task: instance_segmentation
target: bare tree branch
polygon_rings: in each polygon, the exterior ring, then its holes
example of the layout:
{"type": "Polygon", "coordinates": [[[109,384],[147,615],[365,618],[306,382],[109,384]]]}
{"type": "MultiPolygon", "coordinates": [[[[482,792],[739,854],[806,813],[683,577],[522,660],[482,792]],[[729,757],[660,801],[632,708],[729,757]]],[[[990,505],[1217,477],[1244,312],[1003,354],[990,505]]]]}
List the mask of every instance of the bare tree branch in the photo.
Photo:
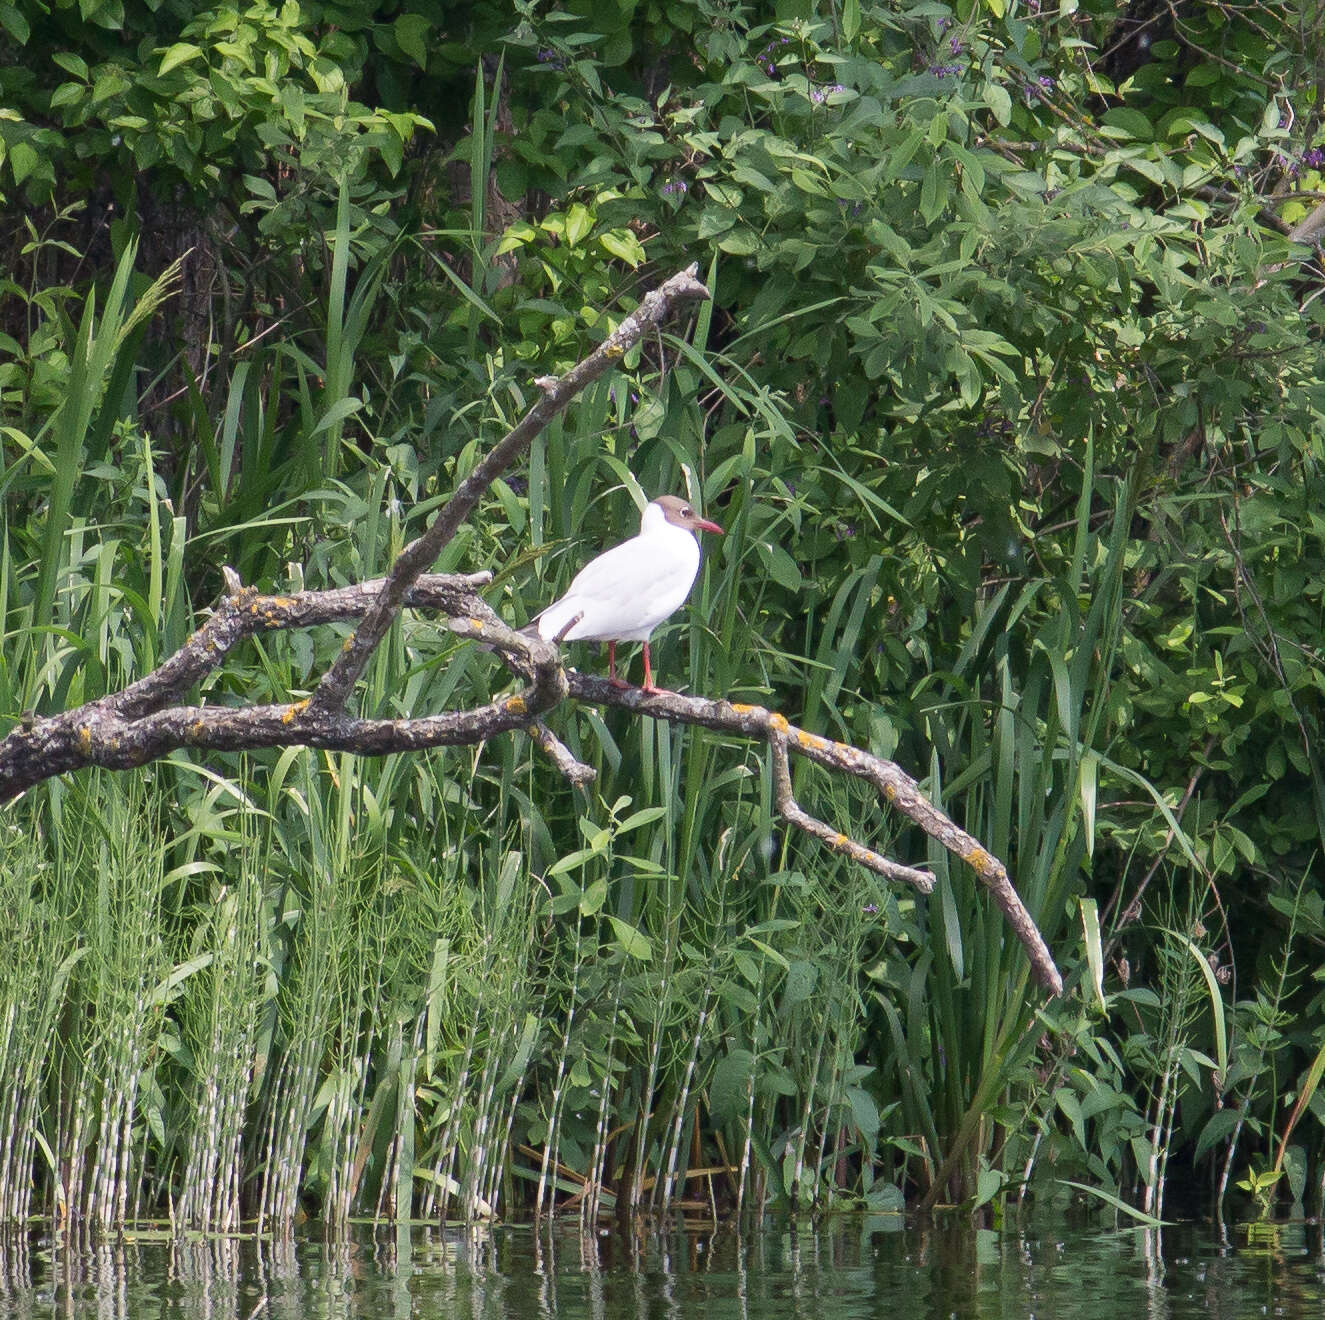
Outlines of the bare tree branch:
{"type": "Polygon", "coordinates": [[[934,875],[890,860],[805,812],[792,795],[789,754],[872,783],[883,800],[972,867],[1025,947],[1038,983],[1058,995],[1063,982],[1038,929],[1014,889],[1002,864],[923,796],[914,780],[892,762],[798,728],[772,709],[663,691],[646,692],[562,669],[557,643],[511,630],[476,592],[491,577],[423,574],[474,507],[486,487],[581,388],[600,376],[677,304],[708,296],[692,268],[665,282],[593,353],[564,376],[536,381],[543,397],[462,483],[423,535],[405,549],[384,579],[330,590],[263,596],[225,570],[226,594],[209,619],[162,666],[120,691],[50,718],[25,717],[0,743],[0,804],[45,779],[84,767],[132,768],[181,748],[231,751],[267,747],[306,746],[376,755],[448,745],[473,745],[511,730],[524,730],[569,780],[582,785],[594,778],[593,768],[579,762],[539,717],[569,696],[579,702],[617,706],[642,716],[711,729],[769,743],[777,809],[788,823],[879,874],[929,892],[934,875]],[[469,710],[403,719],[362,719],[345,710],[348,693],[400,608],[405,605],[440,613],[453,633],[493,648],[524,686],[469,710]],[[237,643],[260,633],[356,620],[360,625],[308,700],[244,707],[179,704],[237,643]]]}
{"type": "Polygon", "coordinates": [[[542,720],[536,719],[529,724],[527,731],[532,739],[565,777],[578,786],[584,786],[596,779],[597,773],[591,766],[577,760],[566,746],[556,737],[542,720]]]}
{"type": "Polygon", "coordinates": [[[261,596],[251,587],[226,597],[210,619],[161,668],[122,691],[48,719],[26,721],[0,742],[0,802],[8,801],[41,780],[92,764],[120,770],[140,765],[183,747],[224,751],[298,745],[375,755],[455,744],[471,745],[502,732],[527,727],[531,720],[563,699],[568,689],[555,644],[508,629],[472,591],[473,578],[432,576],[405,594],[408,603],[444,610],[451,631],[519,656],[527,687],[470,710],[409,719],[360,719],[340,709],[320,709],[308,701],[245,707],[173,705],[186,689],[219,664],[237,642],[256,633],[364,617],[378,597],[381,583],[280,596],[261,596]]]}
{"type": "Polygon", "coordinates": [[[932,872],[919,870],[891,861],[806,813],[795,800],[792,789],[786,734],[778,729],[769,734],[776,804],[780,813],[787,821],[815,837],[831,849],[841,852],[860,864],[891,880],[906,882],[925,894],[931,893],[936,879],[932,872]]]}
{"type": "MultiPolygon", "coordinates": [[[[607,680],[568,672],[568,696],[578,701],[620,706],[642,715],[720,730],[784,743],[786,750],[837,772],[850,774],[874,784],[884,802],[909,819],[972,868],[986,887],[1027,952],[1037,981],[1054,994],[1062,993],[1062,978],[1035,922],[1020,899],[1002,863],[921,794],[916,781],[894,763],[847,744],[830,740],[794,726],[779,713],[760,706],[717,701],[670,692],[645,693],[641,688],[618,689],[607,680]]],[[[870,851],[849,838],[840,844],[838,833],[825,826],[829,839],[815,829],[822,824],[801,813],[803,822],[783,813],[790,821],[872,869],[881,869],[861,855],[870,851]]],[[[902,866],[894,876],[923,889],[934,880],[931,874],[902,866]]]]}
{"type": "Polygon", "coordinates": [[[1288,236],[1292,241],[1313,244],[1319,241],[1325,232],[1325,203],[1322,203],[1289,230],[1288,236]]]}

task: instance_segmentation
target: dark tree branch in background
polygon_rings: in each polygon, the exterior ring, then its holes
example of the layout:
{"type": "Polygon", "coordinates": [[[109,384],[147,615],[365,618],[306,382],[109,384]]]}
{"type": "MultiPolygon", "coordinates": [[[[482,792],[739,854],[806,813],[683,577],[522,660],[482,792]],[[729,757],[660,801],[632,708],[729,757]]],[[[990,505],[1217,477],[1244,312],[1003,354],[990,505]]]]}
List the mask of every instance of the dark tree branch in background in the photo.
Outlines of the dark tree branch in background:
{"type": "Polygon", "coordinates": [[[475,745],[501,733],[523,729],[566,777],[581,786],[595,777],[542,722],[541,716],[566,698],[769,743],[776,806],[785,821],[883,877],[930,891],[934,875],[890,860],[805,812],[792,795],[789,754],[872,783],[880,798],[973,868],[1025,948],[1038,983],[1058,995],[1062,980],[1038,929],[1014,889],[1002,864],[925,798],[912,778],[892,762],[798,728],[771,709],[662,691],[650,693],[562,669],[557,644],[511,630],[476,592],[491,576],[425,575],[424,571],[472,511],[489,483],[523,452],[533,438],[586,385],[603,374],[678,304],[708,295],[691,268],[664,283],[593,353],[561,378],[536,381],[542,397],[459,486],[428,529],[402,552],[384,579],[343,588],[264,596],[226,571],[227,593],[209,619],[161,667],[119,692],[49,718],[27,718],[0,742],[0,804],[45,779],[87,766],[129,769],[183,748],[232,751],[266,747],[308,746],[375,756],[447,745],[475,745]],[[348,713],[345,703],[355,681],[402,606],[437,612],[456,635],[483,643],[498,653],[523,687],[472,709],[402,719],[364,719],[348,713]],[[307,700],[243,707],[179,704],[237,643],[260,633],[356,620],[360,625],[307,700]]]}

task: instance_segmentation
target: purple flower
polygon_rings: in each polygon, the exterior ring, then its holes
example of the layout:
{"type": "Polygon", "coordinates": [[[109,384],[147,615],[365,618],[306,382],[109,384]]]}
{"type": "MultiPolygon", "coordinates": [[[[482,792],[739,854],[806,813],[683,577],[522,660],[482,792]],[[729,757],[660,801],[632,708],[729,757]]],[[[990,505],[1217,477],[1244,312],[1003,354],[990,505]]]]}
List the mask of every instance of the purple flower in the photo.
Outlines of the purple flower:
{"type": "Polygon", "coordinates": [[[947,30],[952,24],[952,19],[947,17],[942,17],[938,19],[937,30],[941,34],[947,30]]]}
{"type": "Polygon", "coordinates": [[[676,179],[668,181],[661,189],[663,194],[684,194],[688,192],[688,184],[683,180],[676,179]]]}
{"type": "Polygon", "coordinates": [[[946,65],[940,64],[929,65],[929,72],[940,79],[950,76],[959,76],[962,72],[962,66],[953,64],[946,65]]]}
{"type": "Polygon", "coordinates": [[[877,913],[879,909],[877,905],[873,903],[868,903],[863,906],[863,912],[868,915],[878,914],[877,913]]]}
{"type": "Polygon", "coordinates": [[[960,55],[964,49],[964,44],[958,36],[953,36],[950,40],[949,44],[952,56],[960,55]]]}
{"type": "Polygon", "coordinates": [[[1325,149],[1316,147],[1308,150],[1302,155],[1302,165],[1310,169],[1317,169],[1325,164],[1325,149]]]}

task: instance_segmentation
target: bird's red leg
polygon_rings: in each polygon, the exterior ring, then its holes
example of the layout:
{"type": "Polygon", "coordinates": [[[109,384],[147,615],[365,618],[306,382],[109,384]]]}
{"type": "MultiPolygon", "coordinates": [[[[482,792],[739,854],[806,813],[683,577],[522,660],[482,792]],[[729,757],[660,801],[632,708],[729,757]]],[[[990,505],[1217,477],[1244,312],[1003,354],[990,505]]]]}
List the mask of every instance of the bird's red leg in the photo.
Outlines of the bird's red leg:
{"type": "Polygon", "coordinates": [[[616,673],[615,664],[615,641],[608,641],[609,669],[609,683],[616,687],[622,688],[626,688],[630,686],[628,682],[618,677],[616,673]]]}
{"type": "Polygon", "coordinates": [[[643,692],[648,693],[653,693],[661,690],[653,685],[651,672],[649,644],[647,640],[643,643],[644,675],[643,692]]]}

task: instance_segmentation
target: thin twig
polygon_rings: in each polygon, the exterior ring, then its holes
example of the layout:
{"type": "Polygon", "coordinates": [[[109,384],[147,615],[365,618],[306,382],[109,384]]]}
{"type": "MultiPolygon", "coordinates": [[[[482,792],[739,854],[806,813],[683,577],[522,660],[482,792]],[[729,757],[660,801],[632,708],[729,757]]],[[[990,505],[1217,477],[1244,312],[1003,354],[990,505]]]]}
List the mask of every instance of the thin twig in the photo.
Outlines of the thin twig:
{"type": "Polygon", "coordinates": [[[593,767],[579,761],[561,741],[556,737],[542,720],[534,719],[528,726],[527,731],[534,742],[554,764],[564,777],[580,787],[596,780],[597,772],[593,767]]]}

